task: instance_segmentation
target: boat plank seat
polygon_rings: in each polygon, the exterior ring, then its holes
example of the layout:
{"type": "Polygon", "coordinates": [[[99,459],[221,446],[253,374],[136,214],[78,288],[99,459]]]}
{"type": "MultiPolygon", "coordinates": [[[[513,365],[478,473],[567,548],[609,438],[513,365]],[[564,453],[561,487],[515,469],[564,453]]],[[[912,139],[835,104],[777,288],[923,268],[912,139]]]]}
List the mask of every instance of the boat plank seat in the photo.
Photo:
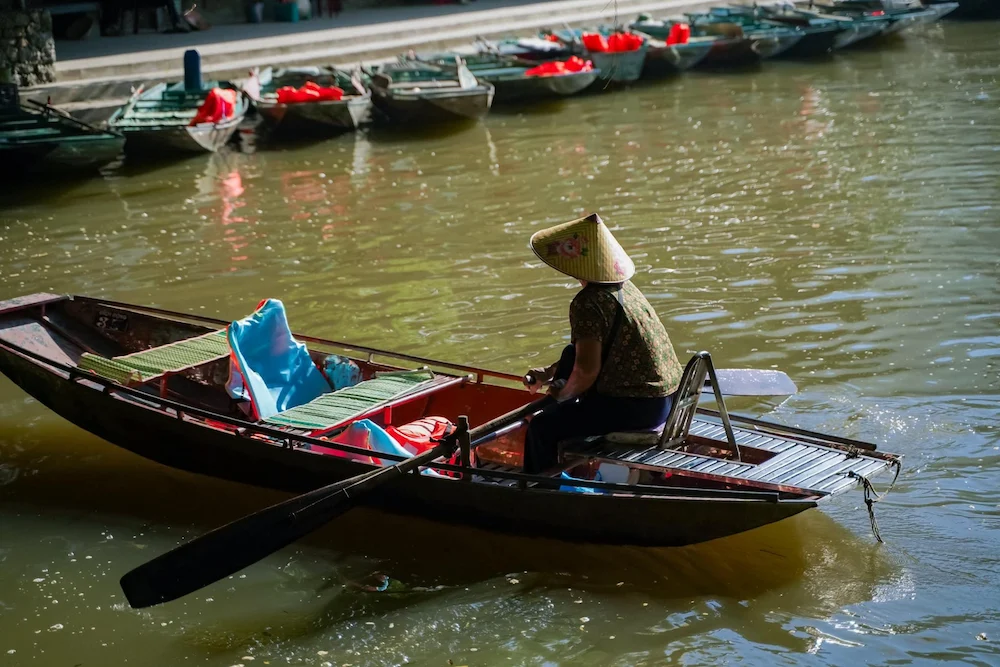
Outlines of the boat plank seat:
{"type": "Polygon", "coordinates": [[[229,354],[229,347],[226,336],[226,330],[223,329],[123,356],[108,358],[88,352],[83,353],[77,365],[80,370],[88,371],[124,385],[141,384],[173,374],[179,373],[226,358],[229,354]]]}
{"type": "Polygon", "coordinates": [[[660,429],[644,431],[610,433],[606,435],[571,440],[559,443],[560,457],[575,456],[590,456],[594,444],[607,444],[601,450],[604,454],[599,457],[608,460],[618,460],[619,455],[628,458],[633,451],[637,456],[652,449],[670,450],[685,444],[698,407],[698,402],[707,378],[711,377],[716,399],[719,406],[732,450],[739,460],[739,449],[732,432],[711,358],[708,352],[699,352],[692,357],[685,367],[677,388],[673,395],[671,408],[666,421],[660,429]]]}
{"type": "Polygon", "coordinates": [[[267,424],[281,428],[303,430],[314,436],[320,436],[358,419],[365,418],[383,412],[391,413],[392,408],[428,395],[428,394],[465,381],[464,377],[435,375],[429,371],[407,371],[380,374],[373,378],[345,388],[323,394],[309,402],[279,413],[262,421],[267,424]]]}

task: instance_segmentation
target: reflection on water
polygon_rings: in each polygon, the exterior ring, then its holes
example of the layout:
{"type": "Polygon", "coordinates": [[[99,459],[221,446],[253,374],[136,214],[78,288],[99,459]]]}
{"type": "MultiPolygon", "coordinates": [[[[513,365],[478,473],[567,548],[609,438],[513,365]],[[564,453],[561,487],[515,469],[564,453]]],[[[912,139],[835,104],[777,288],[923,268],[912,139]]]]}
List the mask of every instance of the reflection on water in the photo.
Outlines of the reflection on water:
{"type": "Polygon", "coordinates": [[[77,292],[234,318],[266,296],[283,298],[296,330],[519,372],[562,347],[573,283],[539,266],[525,246],[532,231],[592,210],[600,211],[635,258],[642,287],[684,354],[708,347],[723,366],[778,367],[792,374],[802,391],[782,403],[741,399],[733,408],[793,424],[872,440],[907,457],[897,489],[876,508],[887,546],[874,545],[859,494],[749,534],[683,549],[661,550],[578,546],[501,536],[359,510],[253,568],[176,604],[137,613],[125,608],[116,577],[179,541],[275,501],[282,496],[163,469],[80,433],[0,379],[0,617],[0,656],[12,664],[123,664],[152,651],[165,664],[546,664],[621,665],[677,663],[838,664],[939,661],[994,664],[1000,609],[985,592],[1000,586],[997,473],[1000,462],[997,213],[1000,202],[1000,51],[993,23],[937,25],[886,50],[867,49],[820,64],[781,63],[750,73],[691,76],[529,111],[492,114],[484,123],[415,137],[376,129],[327,141],[208,156],[155,167],[126,165],[97,181],[0,194],[0,299],[31,291],[77,292]]]}

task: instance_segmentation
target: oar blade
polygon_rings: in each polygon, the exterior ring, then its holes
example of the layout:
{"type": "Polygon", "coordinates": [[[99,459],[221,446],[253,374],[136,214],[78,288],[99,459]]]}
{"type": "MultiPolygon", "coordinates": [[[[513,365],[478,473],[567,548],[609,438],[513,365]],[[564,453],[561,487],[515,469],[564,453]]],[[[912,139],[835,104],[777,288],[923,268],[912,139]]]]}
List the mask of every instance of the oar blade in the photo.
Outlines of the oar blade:
{"type": "Polygon", "coordinates": [[[132,608],[143,608],[180,598],[239,571],[311,532],[351,507],[345,488],[356,482],[356,477],[339,484],[296,497],[255,514],[244,517],[196,538],[126,573],[119,582],[132,608]]]}
{"type": "MultiPolygon", "coordinates": [[[[397,464],[327,486],[290,499],[216,529],[184,544],[132,570],[121,578],[120,584],[132,608],[143,608],[180,598],[239,571],[311,532],[353,507],[367,493],[396,477],[415,470],[453,452],[459,436],[453,433],[431,449],[397,464]]],[[[550,397],[546,397],[492,420],[467,433],[470,441],[477,442],[495,431],[535,413],[556,402],[550,397]]]]}
{"type": "MultiPolygon", "coordinates": [[[[716,373],[722,393],[731,396],[788,396],[797,393],[797,387],[788,375],[782,371],[772,370],[744,369],[718,369],[716,373]]],[[[710,386],[710,382],[706,380],[706,386],[710,386]]]]}

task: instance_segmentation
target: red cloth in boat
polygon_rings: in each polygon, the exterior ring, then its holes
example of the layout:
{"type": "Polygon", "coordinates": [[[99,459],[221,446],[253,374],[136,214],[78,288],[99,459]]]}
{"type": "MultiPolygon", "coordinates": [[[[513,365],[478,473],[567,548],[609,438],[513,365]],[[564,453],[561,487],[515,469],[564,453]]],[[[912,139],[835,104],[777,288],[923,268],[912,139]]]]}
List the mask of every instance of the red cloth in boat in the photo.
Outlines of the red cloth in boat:
{"type": "Polygon", "coordinates": [[[643,44],[643,38],[638,35],[631,33],[616,32],[607,37],[598,33],[583,33],[582,40],[584,46],[588,51],[604,53],[615,53],[635,51],[640,49],[643,44]]]}
{"type": "Polygon", "coordinates": [[[343,99],[344,90],[338,87],[326,87],[320,86],[312,81],[310,81],[298,89],[290,86],[286,86],[278,89],[277,94],[278,102],[282,104],[324,101],[339,101],[343,99]]]}
{"type": "MultiPolygon", "coordinates": [[[[388,425],[382,429],[400,447],[411,455],[417,455],[430,449],[441,439],[453,430],[453,425],[446,417],[430,416],[397,427],[388,425]]],[[[350,428],[337,436],[332,442],[372,450],[373,456],[368,456],[320,446],[312,446],[313,451],[345,458],[374,465],[391,465],[395,462],[380,459],[371,441],[371,434],[367,431],[378,426],[371,426],[367,428],[350,428]]],[[[446,462],[455,466],[460,464],[460,454],[457,450],[446,462]]],[[[443,475],[454,477],[455,473],[439,471],[443,475]]]]}
{"type": "Polygon", "coordinates": [[[230,89],[213,88],[208,93],[204,101],[197,111],[189,125],[193,126],[204,123],[215,123],[234,117],[238,91],[230,89]]]}
{"type": "Polygon", "coordinates": [[[572,73],[589,71],[593,71],[593,63],[589,60],[585,61],[577,56],[574,56],[565,61],[553,61],[547,62],[532,68],[525,71],[525,76],[531,76],[538,77],[562,75],[572,73]]]}
{"type": "Polygon", "coordinates": [[[402,446],[413,454],[419,454],[435,445],[435,440],[440,440],[452,430],[452,424],[447,418],[436,416],[430,416],[397,427],[393,426],[386,427],[386,431],[402,446]]]}

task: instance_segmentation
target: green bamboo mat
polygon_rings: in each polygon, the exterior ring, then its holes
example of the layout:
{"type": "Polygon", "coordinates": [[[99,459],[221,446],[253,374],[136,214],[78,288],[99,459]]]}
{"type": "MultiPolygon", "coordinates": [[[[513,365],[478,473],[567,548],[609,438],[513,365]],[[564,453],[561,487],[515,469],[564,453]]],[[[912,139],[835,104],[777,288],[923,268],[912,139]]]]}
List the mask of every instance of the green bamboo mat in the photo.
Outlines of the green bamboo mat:
{"type": "Polygon", "coordinates": [[[143,351],[110,359],[89,353],[84,353],[77,365],[80,369],[91,371],[101,376],[123,384],[146,382],[169,372],[176,372],[222,358],[229,354],[229,347],[225,329],[143,351]]]}
{"type": "Polygon", "coordinates": [[[419,385],[433,381],[434,375],[429,371],[412,371],[414,372],[386,374],[331,393],[324,394],[306,404],[290,409],[264,420],[267,424],[314,431],[333,427],[365,412],[379,404],[411,391],[419,385]]]}

